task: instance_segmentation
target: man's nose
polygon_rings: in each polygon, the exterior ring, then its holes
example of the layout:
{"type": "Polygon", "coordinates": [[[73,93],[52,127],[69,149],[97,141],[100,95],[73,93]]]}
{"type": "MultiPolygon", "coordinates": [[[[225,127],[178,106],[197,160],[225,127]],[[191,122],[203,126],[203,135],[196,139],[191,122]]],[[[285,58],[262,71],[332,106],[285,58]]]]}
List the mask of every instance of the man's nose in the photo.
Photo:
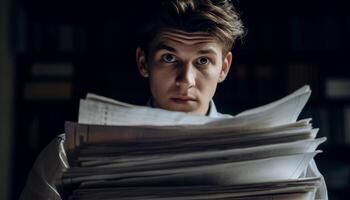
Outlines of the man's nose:
{"type": "Polygon", "coordinates": [[[189,88],[194,87],[195,85],[195,71],[194,66],[190,63],[183,63],[181,67],[180,65],[178,68],[179,70],[178,75],[176,79],[176,85],[180,87],[189,88]]]}

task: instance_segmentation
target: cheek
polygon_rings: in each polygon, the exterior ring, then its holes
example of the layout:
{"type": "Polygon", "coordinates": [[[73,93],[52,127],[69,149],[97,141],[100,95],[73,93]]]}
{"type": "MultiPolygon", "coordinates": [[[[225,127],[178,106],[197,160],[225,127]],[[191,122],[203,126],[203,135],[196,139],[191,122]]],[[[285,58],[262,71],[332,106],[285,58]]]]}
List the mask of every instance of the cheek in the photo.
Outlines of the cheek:
{"type": "Polygon", "coordinates": [[[221,71],[221,68],[217,67],[218,66],[213,66],[202,73],[202,79],[204,79],[208,84],[217,83],[219,79],[221,71]]]}
{"type": "Polygon", "coordinates": [[[174,80],[174,78],[171,71],[168,70],[164,68],[158,68],[156,69],[152,69],[150,72],[150,84],[154,93],[163,93],[168,90],[171,86],[174,80]]]}
{"type": "Polygon", "coordinates": [[[209,96],[212,96],[215,92],[219,78],[220,74],[220,69],[218,68],[213,67],[213,68],[202,73],[201,74],[200,78],[198,80],[198,87],[202,92],[203,93],[209,96]]]}

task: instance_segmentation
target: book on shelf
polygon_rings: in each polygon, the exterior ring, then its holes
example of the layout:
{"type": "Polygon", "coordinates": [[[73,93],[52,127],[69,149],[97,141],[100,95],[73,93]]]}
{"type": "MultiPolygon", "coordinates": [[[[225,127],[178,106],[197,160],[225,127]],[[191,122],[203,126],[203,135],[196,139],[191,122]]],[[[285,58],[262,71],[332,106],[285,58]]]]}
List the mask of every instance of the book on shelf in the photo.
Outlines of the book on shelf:
{"type": "Polygon", "coordinates": [[[23,96],[25,100],[32,101],[66,101],[71,99],[73,95],[73,91],[74,87],[72,79],[73,79],[75,69],[73,63],[69,62],[34,62],[30,67],[28,77],[27,76],[28,81],[25,82],[23,86],[23,96]]]}
{"type": "Polygon", "coordinates": [[[23,91],[23,95],[25,100],[30,101],[66,101],[71,99],[73,95],[73,86],[71,82],[67,81],[33,81],[25,83],[23,91]]]}
{"type": "Polygon", "coordinates": [[[73,63],[69,62],[34,62],[31,66],[30,71],[30,75],[34,78],[42,77],[49,78],[53,78],[58,77],[62,79],[66,79],[71,78],[74,74],[74,67],[73,63]]]}
{"type": "Polygon", "coordinates": [[[58,29],[58,48],[59,52],[70,53],[74,52],[74,28],[72,25],[64,24],[65,25],[60,25],[58,29]]]}
{"type": "Polygon", "coordinates": [[[263,65],[262,64],[254,66],[254,74],[255,82],[256,86],[254,87],[256,90],[256,97],[260,102],[264,102],[268,101],[270,97],[276,96],[280,90],[280,89],[276,84],[277,75],[276,70],[274,70],[272,65],[265,64],[263,65]]]}
{"type": "Polygon", "coordinates": [[[348,146],[350,146],[350,105],[348,105],[344,107],[344,118],[343,122],[344,124],[344,132],[345,136],[344,141],[345,139],[345,144],[348,146]]]}
{"type": "Polygon", "coordinates": [[[325,92],[327,99],[334,100],[346,100],[350,99],[350,78],[348,77],[330,77],[326,79],[325,86],[325,92]]]}
{"type": "Polygon", "coordinates": [[[322,152],[316,148],[327,139],[325,137],[317,138],[318,128],[312,128],[311,119],[297,119],[311,94],[309,86],[305,86],[285,97],[263,106],[242,112],[232,117],[220,118],[193,115],[142,106],[136,106],[89,93],[86,98],[80,101],[79,116],[78,122],[65,122],[66,138],[65,148],[67,152],[70,168],[66,169],[56,185],[64,198],[73,199],[203,199],[314,199],[321,182],[321,175],[302,177],[305,171],[315,155],[322,152]]]}
{"type": "Polygon", "coordinates": [[[310,85],[313,89],[313,94],[312,98],[315,99],[319,99],[320,97],[320,93],[319,89],[320,87],[320,83],[319,76],[320,78],[319,66],[313,63],[301,62],[293,62],[288,64],[287,69],[287,87],[289,92],[291,92],[305,84],[310,85]]]}
{"type": "Polygon", "coordinates": [[[249,70],[249,66],[245,64],[238,64],[231,70],[233,71],[229,80],[228,81],[230,85],[230,87],[225,91],[235,91],[233,92],[223,92],[221,93],[225,93],[227,99],[234,99],[242,102],[246,101],[248,96],[251,91],[249,88],[251,72],[250,74],[249,70]]]}
{"type": "Polygon", "coordinates": [[[297,52],[320,51],[330,52],[335,51],[339,51],[344,43],[342,33],[342,27],[347,23],[343,23],[339,16],[333,16],[329,15],[321,16],[300,16],[296,15],[288,18],[289,24],[289,41],[291,41],[290,46],[291,50],[297,52]],[[325,41],[322,43],[318,42],[320,41],[325,41]],[[332,40],[328,39],[332,37],[332,40]]]}

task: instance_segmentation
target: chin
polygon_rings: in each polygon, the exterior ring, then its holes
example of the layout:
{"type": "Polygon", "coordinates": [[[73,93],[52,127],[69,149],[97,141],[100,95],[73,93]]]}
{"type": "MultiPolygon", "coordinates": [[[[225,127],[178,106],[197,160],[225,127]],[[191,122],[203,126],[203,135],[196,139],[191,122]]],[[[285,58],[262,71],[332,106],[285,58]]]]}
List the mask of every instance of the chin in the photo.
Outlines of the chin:
{"type": "Polygon", "coordinates": [[[177,103],[171,100],[169,100],[164,102],[163,102],[157,106],[155,107],[159,107],[166,110],[179,112],[183,112],[191,114],[201,115],[202,114],[198,113],[198,102],[192,102],[187,104],[177,103]]]}
{"type": "Polygon", "coordinates": [[[188,113],[188,114],[203,115],[199,113],[198,114],[198,109],[193,108],[193,107],[184,106],[180,106],[176,105],[178,106],[173,106],[168,109],[169,110],[175,111],[188,113]]]}

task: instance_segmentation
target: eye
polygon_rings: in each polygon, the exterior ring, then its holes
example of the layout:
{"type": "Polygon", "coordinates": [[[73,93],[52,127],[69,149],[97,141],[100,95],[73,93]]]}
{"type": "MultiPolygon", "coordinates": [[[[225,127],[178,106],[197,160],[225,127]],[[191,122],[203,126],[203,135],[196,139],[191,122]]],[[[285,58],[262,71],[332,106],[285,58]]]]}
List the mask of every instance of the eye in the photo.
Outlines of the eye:
{"type": "Polygon", "coordinates": [[[164,62],[168,63],[172,63],[176,62],[176,57],[174,55],[170,54],[165,54],[161,57],[164,62]]]}
{"type": "Polygon", "coordinates": [[[210,62],[208,58],[206,57],[201,57],[197,60],[197,64],[200,65],[205,65],[209,63],[210,62]]]}

